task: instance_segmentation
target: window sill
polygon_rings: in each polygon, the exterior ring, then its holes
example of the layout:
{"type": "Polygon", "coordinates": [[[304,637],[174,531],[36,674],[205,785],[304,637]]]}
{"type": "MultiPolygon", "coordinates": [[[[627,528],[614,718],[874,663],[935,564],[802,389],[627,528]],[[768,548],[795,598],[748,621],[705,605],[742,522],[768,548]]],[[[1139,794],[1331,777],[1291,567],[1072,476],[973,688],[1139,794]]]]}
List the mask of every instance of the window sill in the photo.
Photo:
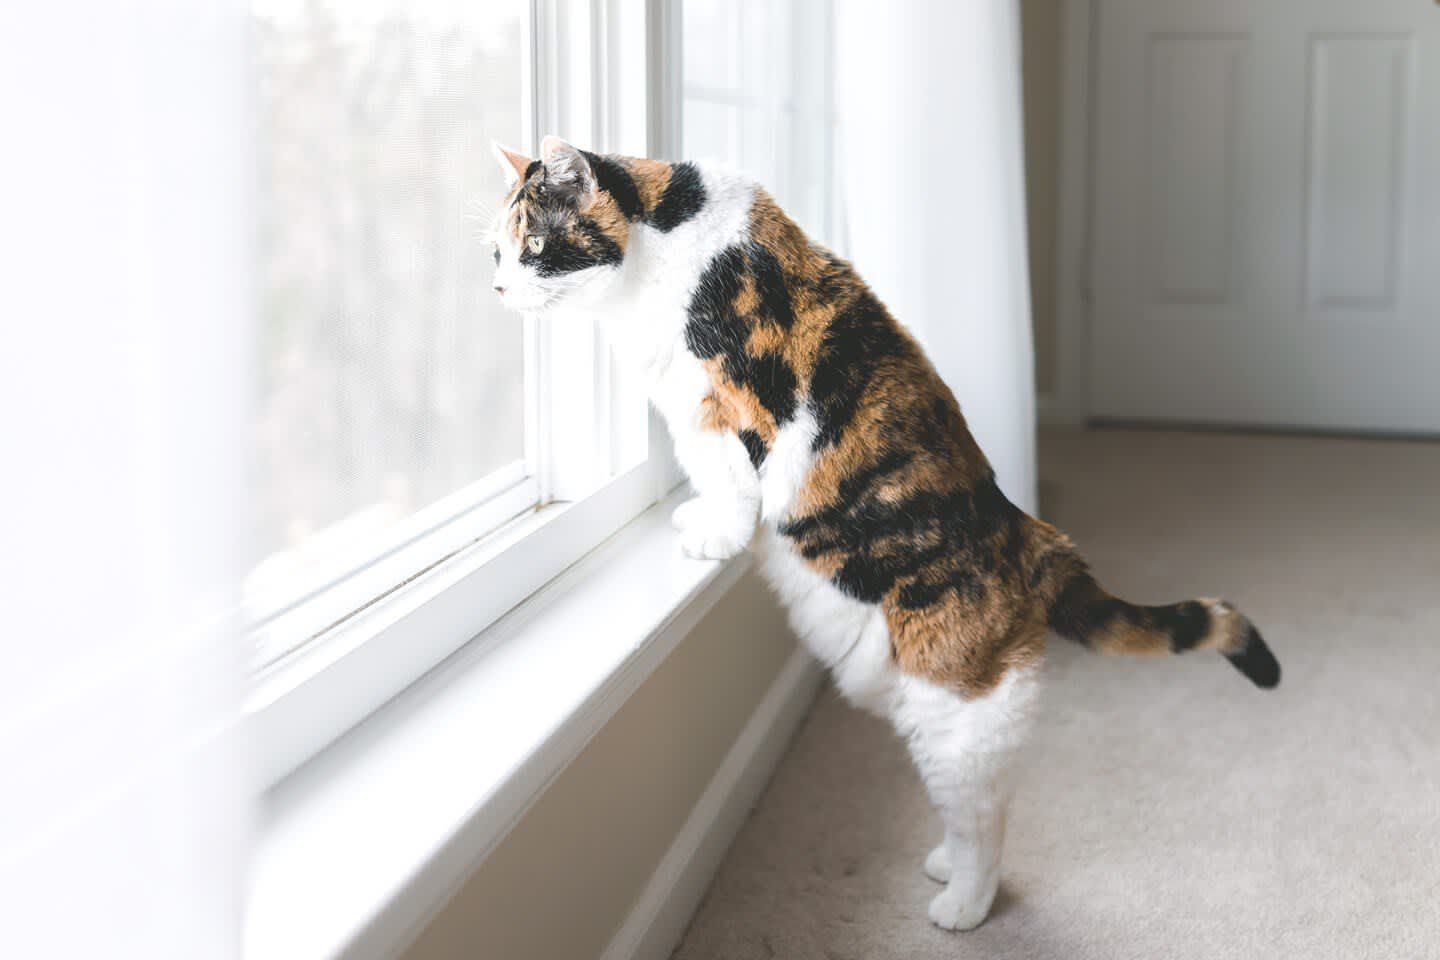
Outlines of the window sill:
{"type": "Polygon", "coordinates": [[[312,960],[393,956],[405,947],[551,782],[751,564],[748,553],[722,563],[680,558],[668,517],[680,494],[653,507],[274,789],[266,798],[246,920],[245,956],[254,960],[312,960]]]}

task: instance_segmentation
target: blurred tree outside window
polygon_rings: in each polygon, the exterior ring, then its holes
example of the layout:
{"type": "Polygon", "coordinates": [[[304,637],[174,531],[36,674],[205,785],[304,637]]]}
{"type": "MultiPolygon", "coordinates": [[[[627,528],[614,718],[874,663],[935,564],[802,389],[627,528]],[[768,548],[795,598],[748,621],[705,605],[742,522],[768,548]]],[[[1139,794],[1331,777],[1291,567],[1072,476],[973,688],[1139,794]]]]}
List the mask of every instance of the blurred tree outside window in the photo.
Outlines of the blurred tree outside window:
{"type": "Polygon", "coordinates": [[[491,249],[481,241],[489,209],[505,191],[487,141],[521,142],[524,0],[253,0],[259,121],[261,335],[254,416],[256,527],[248,593],[270,594],[306,583],[318,568],[364,561],[394,527],[421,509],[524,456],[523,336],[521,318],[503,311],[490,289],[491,249]]]}

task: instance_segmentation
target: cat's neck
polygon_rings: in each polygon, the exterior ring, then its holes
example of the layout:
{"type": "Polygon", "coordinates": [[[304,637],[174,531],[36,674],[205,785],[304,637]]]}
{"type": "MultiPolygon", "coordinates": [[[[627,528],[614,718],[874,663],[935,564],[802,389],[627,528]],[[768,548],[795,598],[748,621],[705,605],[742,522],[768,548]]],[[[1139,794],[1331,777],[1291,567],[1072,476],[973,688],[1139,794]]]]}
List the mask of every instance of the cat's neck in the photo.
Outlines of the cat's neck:
{"type": "Polygon", "coordinates": [[[703,273],[717,254],[729,247],[747,242],[750,232],[750,215],[756,192],[756,184],[739,174],[707,165],[698,166],[705,201],[693,215],[679,224],[652,223],[645,215],[632,222],[621,279],[607,297],[593,307],[593,313],[623,363],[636,367],[653,379],[662,375],[678,350],[684,350],[684,330],[691,299],[703,273]]]}

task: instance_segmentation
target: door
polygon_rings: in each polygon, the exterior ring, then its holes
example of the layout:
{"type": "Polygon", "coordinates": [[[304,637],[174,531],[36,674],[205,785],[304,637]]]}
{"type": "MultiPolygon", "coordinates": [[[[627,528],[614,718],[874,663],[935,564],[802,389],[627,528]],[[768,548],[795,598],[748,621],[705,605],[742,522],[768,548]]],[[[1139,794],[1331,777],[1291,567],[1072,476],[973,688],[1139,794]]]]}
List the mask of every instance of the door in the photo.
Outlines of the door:
{"type": "Polygon", "coordinates": [[[1093,287],[1089,352],[1090,414],[1108,418],[1419,433],[1440,433],[1440,6],[1425,0],[1099,0],[1095,56],[1093,287]]]}

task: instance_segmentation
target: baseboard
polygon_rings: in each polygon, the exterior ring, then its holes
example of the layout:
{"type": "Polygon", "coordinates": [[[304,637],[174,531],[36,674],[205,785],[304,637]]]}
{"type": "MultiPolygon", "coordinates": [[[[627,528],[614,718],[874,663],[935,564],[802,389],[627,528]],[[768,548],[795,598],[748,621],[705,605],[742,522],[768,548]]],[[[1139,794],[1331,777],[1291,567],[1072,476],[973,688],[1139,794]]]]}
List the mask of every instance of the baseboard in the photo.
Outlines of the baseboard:
{"type": "Polygon", "coordinates": [[[666,960],[677,945],[733,839],[771,775],[812,702],[821,678],[820,668],[808,654],[798,647],[778,674],[732,746],[643,891],[626,920],[603,953],[600,960],[666,960]]]}
{"type": "Polygon", "coordinates": [[[1084,419],[1075,411],[1067,407],[1062,403],[1059,395],[1055,393],[1039,393],[1036,399],[1036,411],[1038,424],[1049,426],[1073,426],[1080,425],[1084,419]]]}

